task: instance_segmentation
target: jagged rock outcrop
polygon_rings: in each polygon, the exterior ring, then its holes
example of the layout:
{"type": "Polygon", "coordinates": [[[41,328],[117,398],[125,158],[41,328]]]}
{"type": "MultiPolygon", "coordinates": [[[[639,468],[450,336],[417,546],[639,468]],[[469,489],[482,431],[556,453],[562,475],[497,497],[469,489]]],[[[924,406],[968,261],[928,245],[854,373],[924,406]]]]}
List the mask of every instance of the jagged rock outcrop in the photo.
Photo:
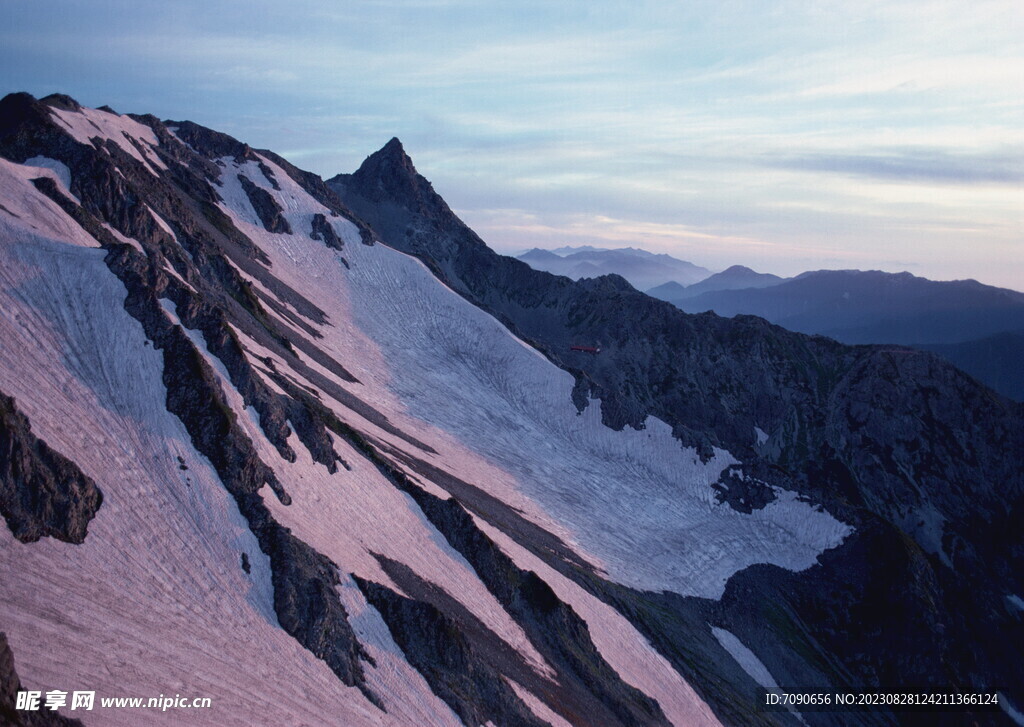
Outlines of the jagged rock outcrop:
{"type": "Polygon", "coordinates": [[[15,537],[26,544],[47,536],[71,543],[82,543],[86,537],[89,523],[102,504],[102,493],[91,478],[84,474],[75,463],[54,450],[33,434],[29,420],[17,407],[15,400],[0,392],[0,510],[15,537]]]}
{"type": "Polygon", "coordinates": [[[468,512],[453,498],[444,501],[420,489],[410,487],[409,491],[428,517],[453,547],[467,559],[491,591],[521,625],[541,655],[557,668],[561,676],[559,688],[536,688],[536,693],[551,694],[552,709],[561,713],[573,724],[628,725],[663,725],[667,722],[657,703],[624,682],[607,664],[592,643],[586,623],[535,573],[518,568],[474,523],[468,512]]]}
{"type": "Polygon", "coordinates": [[[273,233],[291,234],[292,230],[287,220],[282,216],[282,209],[271,195],[263,189],[255,184],[246,176],[239,174],[238,178],[249,200],[266,230],[273,233]]]}
{"type": "Polygon", "coordinates": [[[459,716],[466,725],[481,725],[489,723],[527,727],[543,727],[546,723],[538,718],[522,703],[497,669],[478,653],[463,631],[464,626],[427,602],[407,598],[382,585],[356,578],[357,583],[369,601],[382,615],[396,641],[413,664],[424,676],[433,689],[459,716]]]}
{"type": "Polygon", "coordinates": [[[343,250],[343,242],[328,222],[326,217],[322,214],[318,213],[313,216],[311,227],[311,238],[317,240],[321,240],[328,246],[338,250],[343,250]]]}

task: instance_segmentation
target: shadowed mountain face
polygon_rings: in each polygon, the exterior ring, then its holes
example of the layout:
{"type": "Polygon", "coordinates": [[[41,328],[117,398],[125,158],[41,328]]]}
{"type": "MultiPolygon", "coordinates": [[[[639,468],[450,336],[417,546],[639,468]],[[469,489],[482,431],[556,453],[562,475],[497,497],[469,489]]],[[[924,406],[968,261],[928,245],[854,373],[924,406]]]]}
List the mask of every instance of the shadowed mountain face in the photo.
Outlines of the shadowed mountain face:
{"type": "Polygon", "coordinates": [[[999,392],[1019,402],[1024,402],[1024,331],[1001,333],[976,340],[950,344],[919,344],[914,347],[933,352],[952,362],[964,371],[999,392]]]}
{"type": "MultiPolygon", "coordinates": [[[[199,725],[308,724],[626,727],[801,724],[796,715],[758,711],[756,686],[769,678],[791,689],[996,691],[1020,705],[1021,694],[1022,410],[932,355],[895,347],[853,347],[780,329],[758,318],[691,315],[638,292],[620,275],[572,282],[495,254],[455,217],[394,139],[356,172],[325,182],[276,156],[195,124],[83,108],[69,98],[14,94],[0,101],[0,370],[12,462],[4,468],[0,562],[4,631],[0,653],[0,715],[12,722],[17,689],[97,688],[98,695],[175,693],[212,696],[214,707],[187,715],[199,725]]],[[[803,714],[809,725],[918,723],[920,716],[881,712],[803,714]]],[[[949,724],[1006,724],[1005,713],[971,710],[940,717],[949,724]]],[[[134,711],[109,709],[84,718],[114,726],[139,724],[134,711]]]]}
{"type": "Polygon", "coordinates": [[[686,312],[698,313],[710,310],[724,316],[757,315],[791,330],[828,336],[846,343],[896,343],[933,351],[1005,395],[1021,401],[1024,388],[1024,367],[1018,366],[1018,332],[1024,324],[1024,293],[984,285],[972,280],[945,282],[932,281],[905,273],[894,274],[877,271],[824,271],[808,272],[789,280],[746,274],[737,277],[751,284],[717,285],[715,276],[683,290],[666,291],[668,295],[658,295],[686,312]]]}
{"type": "Polygon", "coordinates": [[[711,274],[707,269],[665,254],[655,254],[636,248],[602,249],[584,247],[579,249],[562,247],[560,254],[540,249],[533,249],[517,257],[535,269],[569,277],[576,280],[614,273],[626,279],[639,291],[674,281],[687,285],[703,280],[711,274]]]}
{"type": "Polygon", "coordinates": [[[759,273],[742,265],[734,265],[724,271],[712,275],[705,279],[684,288],[672,287],[671,283],[647,291],[649,295],[671,302],[682,299],[695,297],[711,291],[765,288],[784,282],[784,278],[769,273],[759,273]]]}
{"type": "MultiPolygon", "coordinates": [[[[770,569],[752,569],[732,578],[723,601],[710,603],[667,597],[654,604],[634,594],[622,596],[626,609],[667,658],[687,674],[682,634],[653,627],[672,612],[675,626],[708,617],[730,625],[783,682],[822,685],[978,684],[1020,681],[1020,663],[1000,644],[1002,628],[1024,637],[1021,623],[1005,596],[1021,588],[1022,539],[1012,522],[1022,513],[1021,409],[933,356],[896,347],[853,347],[790,332],[749,316],[686,315],[673,306],[638,293],[617,275],[575,282],[538,271],[494,253],[454,216],[393,140],[352,175],[341,175],[327,182],[383,241],[416,256],[456,291],[489,312],[577,378],[576,402],[583,409],[589,396],[599,398],[603,421],[613,428],[642,426],[647,414],[663,419],[681,441],[708,456],[719,446],[744,460],[744,477],[800,491],[857,529],[845,544],[805,572],[781,576],[770,569]],[[571,350],[578,343],[601,344],[598,356],[571,350]]],[[[694,677],[724,710],[730,699],[694,673],[694,677]]],[[[964,284],[966,297],[979,295],[978,284],[964,284]]],[[[788,285],[815,286],[814,274],[788,285]]],[[[719,496],[728,500],[734,484],[724,482],[719,496]]],[[[770,296],[784,284],[752,292],[770,296]]]]}
{"type": "Polygon", "coordinates": [[[718,289],[695,295],[688,289],[687,295],[671,300],[684,311],[695,313],[711,310],[723,316],[756,315],[794,331],[826,335],[847,343],[879,343],[920,344],[958,343],[1024,327],[1024,293],[984,285],[972,280],[945,282],[932,281],[905,273],[892,274],[878,271],[822,270],[804,274],[768,287],[731,290],[718,289]]]}

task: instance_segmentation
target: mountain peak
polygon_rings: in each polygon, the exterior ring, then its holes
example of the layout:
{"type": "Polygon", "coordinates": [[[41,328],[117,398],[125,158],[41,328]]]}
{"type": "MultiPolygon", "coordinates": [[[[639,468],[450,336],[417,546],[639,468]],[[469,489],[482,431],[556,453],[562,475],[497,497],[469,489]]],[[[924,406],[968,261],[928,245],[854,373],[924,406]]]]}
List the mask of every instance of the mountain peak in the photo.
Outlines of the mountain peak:
{"type": "Polygon", "coordinates": [[[383,147],[366,158],[360,168],[355,174],[358,175],[365,170],[378,172],[389,169],[402,172],[411,176],[415,176],[417,172],[412,161],[398,137],[392,137],[383,147]]]}
{"type": "Polygon", "coordinates": [[[411,208],[447,210],[447,206],[436,194],[428,181],[419,174],[398,137],[392,137],[382,148],[367,157],[357,171],[350,175],[339,175],[330,182],[351,185],[362,195],[375,203],[385,199],[400,200],[411,208]]]}
{"type": "Polygon", "coordinates": [[[69,111],[80,111],[82,107],[75,99],[65,94],[54,93],[40,99],[40,102],[51,107],[58,108],[69,111]]]}
{"type": "Polygon", "coordinates": [[[388,141],[380,151],[391,154],[405,155],[405,151],[401,141],[396,135],[388,141]]]}

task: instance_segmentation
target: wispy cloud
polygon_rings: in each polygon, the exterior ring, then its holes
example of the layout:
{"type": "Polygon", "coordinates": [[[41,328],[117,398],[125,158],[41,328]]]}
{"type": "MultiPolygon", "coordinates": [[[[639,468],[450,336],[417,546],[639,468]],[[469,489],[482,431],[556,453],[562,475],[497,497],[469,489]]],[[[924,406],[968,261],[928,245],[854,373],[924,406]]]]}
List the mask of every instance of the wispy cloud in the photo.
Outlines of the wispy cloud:
{"type": "Polygon", "coordinates": [[[819,259],[876,268],[884,261],[922,261],[920,272],[941,277],[974,277],[1024,289],[1021,267],[1005,264],[1013,242],[1024,243],[1024,8],[1018,0],[818,0],[696,0],[682,4],[665,0],[490,3],[479,0],[299,0],[286,4],[262,0],[150,2],[42,0],[7,4],[0,34],[0,82],[7,90],[66,91],[91,104],[195,120],[227,131],[255,145],[283,150],[302,166],[327,176],[350,170],[393,135],[401,136],[423,174],[493,242],[510,248],[577,240],[674,248],[705,264],[754,263],[778,270],[819,259]]]}
{"type": "Polygon", "coordinates": [[[977,155],[951,153],[944,150],[926,150],[912,149],[894,153],[867,152],[860,154],[810,154],[765,160],[767,165],[791,169],[844,174],[889,180],[918,181],[964,184],[1005,184],[1016,185],[1024,183],[1024,150],[1013,149],[1000,153],[977,155]]]}

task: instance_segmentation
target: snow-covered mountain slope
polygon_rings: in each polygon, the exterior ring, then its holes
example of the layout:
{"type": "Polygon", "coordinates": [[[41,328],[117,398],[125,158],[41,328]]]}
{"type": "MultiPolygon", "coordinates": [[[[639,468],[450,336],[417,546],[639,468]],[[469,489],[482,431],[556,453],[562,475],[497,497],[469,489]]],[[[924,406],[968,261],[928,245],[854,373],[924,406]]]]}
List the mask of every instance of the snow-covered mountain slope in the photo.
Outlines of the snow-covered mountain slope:
{"type": "MultiPolygon", "coordinates": [[[[751,700],[758,683],[784,683],[802,661],[766,658],[761,635],[706,604],[728,603],[745,574],[767,570],[797,577],[843,550],[860,532],[809,499],[743,468],[750,453],[715,447],[709,457],[678,441],[669,425],[650,415],[641,427],[609,428],[600,399],[579,408],[575,378],[442,281],[423,262],[381,243],[320,181],[279,158],[193,124],[84,109],[66,97],[35,100],[19,94],[0,103],[0,392],[12,397],[36,436],[90,477],[103,496],[81,543],[0,535],[2,625],[22,684],[28,689],[95,689],[99,696],[210,696],[213,706],[184,713],[108,708],[77,714],[85,724],[608,725],[796,724],[796,715],[758,713],[751,700]]],[[[0,489],[0,506],[9,523],[13,506],[69,493],[33,492],[13,475],[0,489]]],[[[2,432],[30,450],[28,432],[2,432]]],[[[761,447],[765,435],[750,426],[746,436],[761,447]]]]}
{"type": "MultiPolygon", "coordinates": [[[[96,187],[77,162],[28,166],[3,160],[1,389],[13,397],[39,437],[79,466],[104,494],[84,544],[20,543],[7,531],[2,548],[4,624],[22,683],[40,689],[94,689],[105,697],[176,693],[211,697],[214,707],[188,714],[190,724],[387,724],[524,723],[535,714],[570,724],[622,723],[716,724],[711,711],[632,625],[578,585],[552,572],[567,615],[587,627],[567,634],[603,677],[596,685],[573,673],[515,607],[503,603],[393,479],[404,474],[424,492],[447,500],[452,481],[464,482],[467,500],[487,503],[474,514],[511,562],[536,569],[537,533],[543,533],[583,567],[624,577],[640,560],[628,520],[597,538],[593,506],[566,520],[564,475],[598,457],[583,485],[614,490],[622,507],[649,522],[652,488],[691,490],[686,502],[712,520],[723,508],[697,493],[715,479],[723,464],[700,465],[663,431],[611,433],[590,414],[576,418],[568,377],[435,279],[419,262],[380,245],[364,246],[357,227],[317,201],[271,158],[250,154],[250,159],[217,158],[216,205],[249,248],[219,257],[231,277],[261,300],[265,325],[290,343],[281,347],[235,319],[222,324],[244,352],[230,372],[187,310],[215,284],[203,275],[203,233],[140,194],[133,221],[99,218],[91,234],[71,210],[96,187]],[[253,515],[224,482],[225,469],[206,455],[192,420],[169,404],[181,372],[168,369],[170,344],[151,330],[181,331],[234,425],[276,477],[276,496],[263,487],[261,500],[270,518],[337,567],[340,580],[334,593],[354,632],[364,677],[346,686],[318,653],[281,629],[281,569],[254,531],[253,515]],[[483,663],[468,677],[499,693],[456,698],[420,672],[351,575],[387,590],[393,600],[424,599],[458,630],[472,630],[462,658],[483,663]],[[342,467],[326,464],[293,433],[271,442],[249,390],[235,383],[242,365],[280,403],[299,389],[310,394],[346,436],[324,432],[342,467]],[[269,233],[253,203],[252,184],[268,193],[293,233],[269,233]],[[118,279],[110,259],[120,253],[159,278],[140,289],[118,279]],[[327,218],[341,251],[312,238],[315,214],[327,218]],[[540,441],[554,454],[545,468],[531,469],[521,462],[540,441]],[[138,319],[129,314],[133,292],[159,303],[138,319]],[[672,459],[688,467],[671,474],[672,459]]],[[[196,154],[166,133],[159,142],[140,124],[102,111],[50,109],[55,121],[96,165],[117,146],[126,156],[110,160],[110,175],[131,183],[167,170],[166,144],[187,158],[196,154]],[[86,124],[97,141],[84,148],[86,124]]],[[[775,543],[763,556],[799,568],[843,535],[843,526],[796,503],[825,524],[822,542],[781,531],[771,518],[723,518],[720,537],[693,563],[718,562],[683,587],[686,561],[664,582],[699,592],[714,588],[752,556],[721,556],[732,538],[775,543]]],[[[96,716],[105,724],[138,724],[137,714],[111,708],[96,716]]],[[[294,430],[303,411],[292,406],[284,427],[294,430]]],[[[176,723],[174,715],[146,714],[147,723],[176,723]]]]}
{"type": "Polygon", "coordinates": [[[649,590],[671,590],[688,595],[719,596],[727,578],[746,565],[764,561],[801,570],[814,562],[819,552],[840,542],[849,529],[786,492],[765,509],[746,515],[716,502],[711,486],[734,459],[724,450],[707,464],[672,438],[669,428],[652,417],[644,430],[614,431],[600,424],[599,401],[579,414],[571,402],[572,377],[511,335],[502,325],[439,283],[421,262],[383,246],[345,245],[346,266],[339,263],[338,254],[304,234],[315,210],[296,208],[306,194],[285,182],[278,194],[295,235],[274,235],[259,227],[236,177],[242,171],[274,191],[251,161],[241,168],[225,158],[224,206],[239,228],[270,256],[273,274],[325,311],[329,325],[315,327],[322,337],[315,342],[364,384],[356,390],[405,431],[412,431],[442,453],[430,459],[469,482],[493,482],[488,491],[578,544],[619,582],[649,590]],[[450,447],[445,448],[422,431],[426,424],[438,427],[450,447]]]}
{"type": "MultiPolygon", "coordinates": [[[[103,263],[103,251],[55,236],[34,234],[6,216],[0,220],[0,289],[0,388],[14,396],[37,435],[78,464],[99,486],[105,498],[82,546],[48,540],[20,545],[6,528],[0,534],[3,623],[24,685],[34,689],[93,690],[104,696],[153,696],[176,693],[210,697],[219,708],[189,713],[189,724],[253,724],[253,715],[264,715],[268,724],[320,723],[326,710],[350,724],[387,724],[385,716],[338,680],[326,666],[280,629],[274,610],[268,562],[206,457],[196,452],[182,423],[166,410],[161,357],[148,343],[140,324],[124,311],[125,288],[103,263]],[[238,566],[243,552],[251,563],[248,575],[238,566]]],[[[139,725],[136,711],[112,709],[84,717],[86,723],[139,725]]],[[[173,724],[179,717],[148,713],[145,722],[173,724]]],[[[416,692],[428,701],[429,689],[416,692]]]]}

